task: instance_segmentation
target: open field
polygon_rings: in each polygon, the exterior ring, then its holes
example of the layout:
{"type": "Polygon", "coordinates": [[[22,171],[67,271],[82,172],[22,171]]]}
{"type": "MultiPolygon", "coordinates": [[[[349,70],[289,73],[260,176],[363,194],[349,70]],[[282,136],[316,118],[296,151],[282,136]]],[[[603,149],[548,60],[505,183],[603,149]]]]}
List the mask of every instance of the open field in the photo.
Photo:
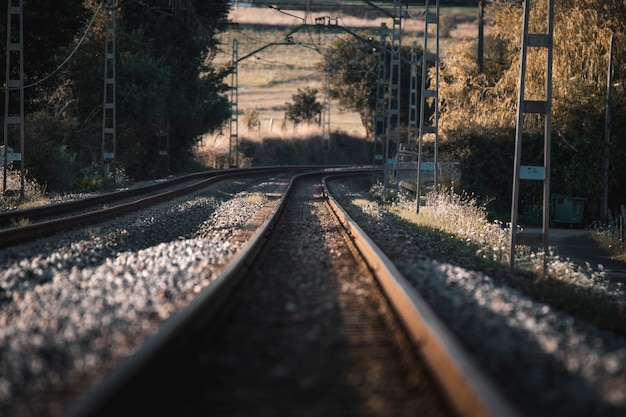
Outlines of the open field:
{"type": "MultiPolygon", "coordinates": [[[[261,140],[267,137],[288,137],[321,134],[321,127],[311,126],[295,130],[290,126],[284,128],[285,103],[292,101],[292,96],[297,93],[299,88],[309,87],[319,89],[318,100],[322,102],[323,78],[322,65],[326,47],[339,37],[349,36],[342,28],[346,28],[353,32],[370,35],[376,38],[383,21],[391,28],[394,22],[378,12],[364,13],[357,17],[339,12],[332,17],[332,25],[307,24],[323,14],[312,13],[310,17],[299,11],[279,11],[267,8],[236,7],[230,12],[229,19],[234,23],[229,30],[219,35],[220,49],[214,62],[218,66],[230,64],[233,56],[233,43],[236,38],[239,62],[238,79],[239,137],[251,140],[261,140]],[[244,114],[253,110],[257,112],[260,124],[250,131],[244,122],[244,114]],[[288,44],[285,40],[288,36],[294,41],[288,44]]],[[[477,10],[473,8],[442,8],[440,30],[441,54],[459,42],[477,39],[477,10]]],[[[352,112],[342,112],[334,101],[331,105],[331,132],[338,130],[359,137],[364,137],[365,133],[359,115],[352,112]]],[[[409,10],[412,17],[403,19],[402,30],[402,44],[409,44],[415,41],[419,45],[423,44],[424,26],[423,10],[409,10]]],[[[209,142],[227,150],[228,134],[210,138],[209,142]]],[[[364,5],[363,12],[369,9],[364,5]]]]}

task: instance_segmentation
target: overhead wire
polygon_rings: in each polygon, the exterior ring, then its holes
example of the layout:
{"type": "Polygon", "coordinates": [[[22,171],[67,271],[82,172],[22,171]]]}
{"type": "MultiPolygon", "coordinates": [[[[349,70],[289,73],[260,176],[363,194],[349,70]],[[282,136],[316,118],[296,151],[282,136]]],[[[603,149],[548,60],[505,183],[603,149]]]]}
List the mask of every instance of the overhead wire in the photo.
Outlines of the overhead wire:
{"type": "Polygon", "coordinates": [[[484,0],[488,3],[494,4],[497,5],[511,5],[518,4],[524,2],[524,0],[506,0],[502,1],[494,0],[484,0]]]}
{"type": "Polygon", "coordinates": [[[298,66],[275,60],[268,60],[258,56],[255,56],[257,64],[269,67],[287,67],[291,69],[298,69],[302,70],[309,69],[309,67],[299,66],[298,66]]]}
{"type": "MultiPolygon", "coordinates": [[[[82,45],[86,37],[94,23],[96,18],[102,7],[102,3],[100,3],[90,21],[81,38],[75,47],[65,59],[58,65],[56,69],[39,80],[30,84],[24,86],[23,88],[30,88],[38,85],[42,83],[54,75],[64,67],[82,45]]],[[[9,88],[9,90],[14,90],[19,88],[9,88]]]]}

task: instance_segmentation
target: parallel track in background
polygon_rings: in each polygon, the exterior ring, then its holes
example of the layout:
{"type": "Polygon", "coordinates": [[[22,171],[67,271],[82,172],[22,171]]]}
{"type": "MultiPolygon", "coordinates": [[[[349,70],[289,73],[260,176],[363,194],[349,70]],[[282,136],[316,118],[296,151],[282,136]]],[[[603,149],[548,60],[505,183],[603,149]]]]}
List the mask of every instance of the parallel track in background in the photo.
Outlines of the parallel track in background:
{"type": "MultiPolygon", "coordinates": [[[[321,167],[307,166],[300,167],[270,167],[234,169],[225,171],[213,171],[191,174],[135,188],[111,192],[67,202],[47,205],[25,209],[8,211],[0,213],[0,248],[42,237],[47,236],[58,231],[82,226],[120,215],[191,193],[209,185],[245,176],[250,176],[284,172],[298,172],[322,169],[321,167]]],[[[338,169],[329,166],[329,170],[338,169]]]]}

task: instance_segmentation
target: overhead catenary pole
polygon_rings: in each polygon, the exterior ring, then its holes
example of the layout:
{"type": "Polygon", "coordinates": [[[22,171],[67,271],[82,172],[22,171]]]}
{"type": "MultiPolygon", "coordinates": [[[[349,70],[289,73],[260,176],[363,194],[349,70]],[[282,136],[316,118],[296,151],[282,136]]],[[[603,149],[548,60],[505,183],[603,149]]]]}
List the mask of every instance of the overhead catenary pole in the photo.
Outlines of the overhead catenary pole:
{"type": "Polygon", "coordinates": [[[390,184],[390,179],[392,171],[392,166],[396,166],[397,160],[391,156],[391,143],[394,142],[397,149],[400,139],[401,75],[401,56],[402,30],[401,7],[400,2],[394,0],[394,5],[392,35],[390,48],[391,52],[389,67],[389,71],[387,117],[387,121],[384,152],[384,168],[383,191],[383,198],[386,198],[387,190],[390,184]]]}
{"type": "Polygon", "coordinates": [[[478,73],[482,74],[484,70],[484,11],[483,0],[479,0],[478,3],[478,46],[477,55],[478,73]]]}
{"type": "Polygon", "coordinates": [[[103,109],[102,138],[103,177],[105,181],[116,182],[116,54],[115,50],[116,36],[116,0],[106,0],[105,7],[105,43],[103,109]]]}
{"type": "Polygon", "coordinates": [[[24,84],[23,80],[24,68],[24,54],[23,5],[23,0],[8,0],[7,15],[6,72],[5,104],[4,119],[4,145],[2,154],[3,172],[3,194],[7,193],[7,171],[9,162],[20,161],[20,198],[24,200],[24,178],[25,174],[24,157],[24,84]],[[15,142],[19,142],[19,152],[8,152],[12,137],[15,142]]]}
{"type": "Polygon", "coordinates": [[[519,81],[514,166],[510,234],[510,254],[509,263],[510,269],[514,268],[516,255],[518,210],[520,186],[520,180],[538,180],[543,181],[543,216],[542,239],[544,255],[544,269],[546,265],[547,258],[550,205],[550,170],[551,146],[552,83],[553,27],[554,0],[545,0],[547,4],[547,31],[543,33],[529,33],[529,26],[531,14],[531,0],[525,0],[524,7],[521,54],[520,59],[520,76],[519,81]],[[522,168],[522,144],[524,115],[527,113],[544,115],[544,162],[542,167],[526,166],[522,168]],[[538,48],[545,48],[546,53],[545,72],[545,83],[544,100],[525,100],[525,81],[528,51],[529,47],[538,48]]]}
{"type": "Polygon", "coordinates": [[[238,167],[239,163],[239,149],[238,126],[238,64],[239,60],[238,55],[238,38],[233,38],[232,55],[232,64],[233,66],[231,76],[231,88],[230,107],[231,111],[230,122],[229,157],[229,168],[238,167]]]}
{"type": "Polygon", "coordinates": [[[331,107],[330,84],[331,57],[329,52],[327,51],[325,55],[324,85],[323,94],[323,101],[321,122],[322,126],[322,150],[329,150],[330,130],[330,113],[331,107]]]}
{"type": "MultiPolygon", "coordinates": [[[[377,90],[374,126],[374,166],[383,165],[383,145],[386,129],[386,106],[385,99],[387,88],[387,54],[386,50],[381,47],[377,49],[378,57],[378,67],[377,90]]],[[[380,30],[380,45],[384,47],[388,34],[388,29],[386,23],[382,22],[380,30]]]]}
{"type": "Polygon", "coordinates": [[[421,196],[422,170],[426,167],[433,170],[433,176],[434,186],[436,190],[438,179],[437,175],[438,161],[438,131],[439,109],[438,91],[439,81],[439,31],[440,13],[439,0],[436,0],[435,14],[430,13],[430,5],[429,0],[426,0],[425,9],[425,21],[421,87],[420,108],[420,114],[418,140],[417,172],[416,179],[416,212],[419,213],[421,202],[421,196]],[[425,164],[423,160],[423,141],[426,134],[434,135],[433,150],[433,161],[432,165],[425,164]],[[436,26],[436,33],[435,52],[430,54],[428,50],[429,26],[431,24],[436,26]],[[428,62],[433,62],[435,70],[435,76],[434,83],[427,87],[428,62]],[[427,105],[427,101],[430,97],[432,101],[434,113],[432,119],[432,124],[427,123],[426,111],[427,105]]]}
{"type": "Polygon", "coordinates": [[[411,50],[411,65],[410,84],[409,107],[409,116],[407,134],[407,143],[411,143],[417,138],[418,126],[418,106],[417,83],[418,68],[417,49],[417,42],[413,42],[411,50]]]}

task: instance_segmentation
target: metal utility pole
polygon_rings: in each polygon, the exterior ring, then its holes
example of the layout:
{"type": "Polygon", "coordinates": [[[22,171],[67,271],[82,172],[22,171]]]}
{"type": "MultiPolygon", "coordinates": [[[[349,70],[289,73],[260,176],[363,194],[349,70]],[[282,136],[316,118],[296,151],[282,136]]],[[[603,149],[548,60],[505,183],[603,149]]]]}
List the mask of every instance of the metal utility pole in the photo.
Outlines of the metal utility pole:
{"type": "Polygon", "coordinates": [[[231,110],[230,125],[229,157],[229,168],[238,167],[239,158],[238,155],[238,81],[238,38],[233,38],[232,57],[232,63],[233,67],[231,77],[231,91],[230,106],[231,110]]]}
{"type": "Polygon", "coordinates": [[[5,104],[4,119],[4,145],[2,154],[3,172],[3,194],[7,194],[7,175],[8,163],[20,161],[21,182],[20,191],[20,198],[24,199],[24,176],[25,172],[24,165],[24,115],[23,46],[23,0],[8,0],[7,16],[6,71],[5,104]],[[9,145],[19,141],[19,150],[9,152],[9,145]]]}
{"type": "Polygon", "coordinates": [[[374,127],[374,166],[380,165],[384,165],[383,156],[383,145],[386,129],[386,104],[385,100],[387,88],[387,55],[385,47],[386,41],[388,34],[388,28],[386,24],[382,22],[380,30],[380,47],[377,52],[378,54],[378,69],[377,90],[374,127]]]}
{"type": "Polygon", "coordinates": [[[105,49],[104,72],[103,110],[102,139],[103,177],[105,181],[116,182],[116,70],[115,66],[116,62],[115,51],[116,12],[115,7],[116,0],[106,0],[105,9],[105,49]]]}
{"type": "Polygon", "coordinates": [[[547,4],[547,33],[529,33],[529,25],[531,5],[531,0],[525,0],[524,7],[523,28],[519,86],[514,168],[511,217],[511,224],[510,269],[514,269],[517,238],[517,227],[519,196],[520,180],[536,180],[543,181],[544,186],[543,199],[543,218],[542,239],[544,251],[544,269],[546,262],[546,251],[548,247],[548,239],[550,204],[551,115],[552,111],[552,72],[554,0],[545,0],[547,4]],[[544,115],[544,166],[522,166],[522,145],[524,113],[544,115]],[[544,100],[535,101],[525,100],[525,81],[527,62],[528,48],[544,48],[546,52],[545,73],[545,93],[544,100]]]}
{"type": "Polygon", "coordinates": [[[610,41],[607,74],[607,89],[605,105],[605,121],[604,144],[604,149],[602,169],[603,193],[601,207],[601,216],[604,221],[609,221],[608,196],[609,174],[610,154],[611,132],[611,92],[613,80],[613,59],[614,35],[612,32],[610,41]]]}
{"type": "Polygon", "coordinates": [[[425,18],[424,41],[422,65],[421,95],[420,112],[420,119],[418,143],[418,153],[416,187],[416,212],[419,212],[421,204],[421,187],[422,179],[421,174],[422,170],[433,170],[434,189],[436,190],[438,179],[438,132],[439,110],[438,90],[439,80],[439,33],[440,11],[439,0],[436,1],[435,14],[430,13],[429,6],[429,0],[426,0],[425,9],[425,18]],[[423,163],[423,140],[425,134],[429,134],[434,135],[433,164],[423,163]],[[436,25],[435,53],[429,53],[428,51],[429,25],[436,25]],[[434,63],[435,73],[434,85],[427,87],[428,62],[434,63]],[[431,99],[434,112],[431,125],[427,123],[426,115],[427,99],[431,99]]]}
{"type": "Polygon", "coordinates": [[[417,138],[418,132],[417,118],[418,114],[417,77],[418,62],[417,55],[417,42],[413,42],[411,52],[411,68],[410,85],[409,108],[409,116],[407,138],[407,143],[412,143],[417,138]]]}
{"type": "Polygon", "coordinates": [[[478,73],[482,74],[484,70],[484,11],[483,0],[479,0],[478,3],[478,48],[477,52],[478,64],[478,73]]]}
{"type": "Polygon", "coordinates": [[[327,50],[325,57],[324,85],[323,94],[323,99],[322,118],[321,122],[322,126],[322,139],[323,143],[322,150],[329,150],[330,128],[330,111],[331,107],[330,88],[330,79],[331,59],[330,54],[327,50]]]}
{"type": "Polygon", "coordinates": [[[390,48],[391,52],[390,62],[388,91],[387,120],[384,154],[385,165],[384,166],[383,199],[386,195],[392,169],[392,165],[397,165],[397,160],[390,155],[390,145],[393,141],[397,149],[400,138],[400,118],[401,96],[400,92],[401,84],[401,37],[402,33],[401,20],[401,5],[399,1],[394,1],[392,36],[390,48]]]}

